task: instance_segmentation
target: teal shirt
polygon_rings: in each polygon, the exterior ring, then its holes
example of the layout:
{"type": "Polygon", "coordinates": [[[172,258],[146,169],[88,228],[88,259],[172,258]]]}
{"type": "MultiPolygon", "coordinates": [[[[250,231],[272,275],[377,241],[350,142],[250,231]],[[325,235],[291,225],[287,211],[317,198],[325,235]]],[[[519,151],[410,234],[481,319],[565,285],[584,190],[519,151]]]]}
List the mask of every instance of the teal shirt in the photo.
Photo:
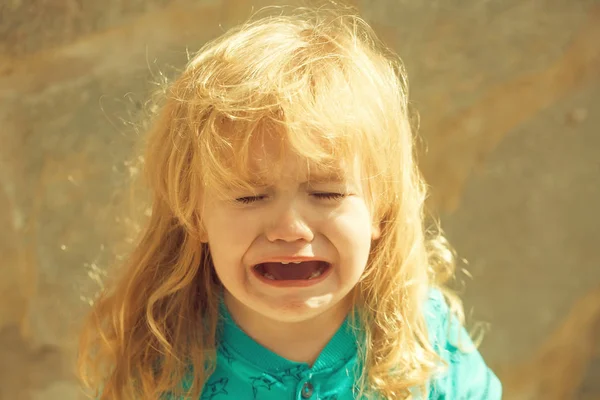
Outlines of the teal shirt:
{"type": "MultiPolygon", "coordinates": [[[[216,369],[207,382],[201,396],[202,400],[354,400],[355,370],[359,364],[357,358],[356,336],[346,320],[310,368],[308,364],[288,361],[260,345],[242,331],[234,322],[225,307],[223,307],[216,369]]],[[[426,309],[426,319],[433,347],[447,362],[449,367],[443,375],[435,377],[429,384],[428,399],[445,400],[494,400],[501,399],[501,386],[499,381],[486,365],[480,354],[475,350],[464,353],[458,348],[459,335],[462,348],[473,345],[468,335],[458,322],[449,316],[449,310],[440,293],[432,290],[426,309]]]]}

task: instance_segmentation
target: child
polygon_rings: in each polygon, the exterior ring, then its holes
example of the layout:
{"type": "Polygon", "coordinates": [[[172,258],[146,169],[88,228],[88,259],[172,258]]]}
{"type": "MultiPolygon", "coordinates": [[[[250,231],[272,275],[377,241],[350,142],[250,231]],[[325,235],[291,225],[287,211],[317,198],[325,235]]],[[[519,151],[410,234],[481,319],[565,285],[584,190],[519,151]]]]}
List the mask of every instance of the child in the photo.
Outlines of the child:
{"type": "Polygon", "coordinates": [[[424,184],[414,163],[405,74],[400,64],[377,40],[369,28],[359,17],[330,14],[321,10],[255,20],[229,32],[202,48],[167,92],[166,102],[150,133],[145,162],[153,195],[152,212],[146,231],[128,261],[125,276],[98,299],[82,339],[81,368],[83,379],[103,399],[201,399],[205,400],[380,399],[500,399],[500,384],[481,358],[442,295],[443,284],[453,274],[452,258],[441,237],[426,237],[423,227],[424,184]]]}

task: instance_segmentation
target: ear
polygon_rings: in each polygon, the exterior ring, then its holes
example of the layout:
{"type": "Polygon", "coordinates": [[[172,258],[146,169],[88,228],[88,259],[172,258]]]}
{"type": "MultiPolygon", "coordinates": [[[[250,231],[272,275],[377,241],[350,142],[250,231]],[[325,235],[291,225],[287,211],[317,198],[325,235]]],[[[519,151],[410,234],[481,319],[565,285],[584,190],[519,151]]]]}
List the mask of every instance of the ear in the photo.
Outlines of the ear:
{"type": "Polygon", "coordinates": [[[202,217],[201,211],[203,208],[203,203],[200,203],[198,209],[194,214],[195,218],[195,222],[197,227],[199,239],[201,243],[208,243],[208,235],[202,217]]]}
{"type": "Polygon", "coordinates": [[[208,234],[203,222],[199,217],[197,220],[197,222],[199,239],[201,243],[208,243],[208,234]]]}
{"type": "Polygon", "coordinates": [[[208,243],[208,235],[204,227],[205,226],[200,226],[199,239],[201,243],[208,243]]]}
{"type": "Polygon", "coordinates": [[[373,223],[372,226],[372,232],[371,237],[372,235],[372,240],[376,240],[380,238],[381,236],[381,228],[379,223],[373,223]]]}

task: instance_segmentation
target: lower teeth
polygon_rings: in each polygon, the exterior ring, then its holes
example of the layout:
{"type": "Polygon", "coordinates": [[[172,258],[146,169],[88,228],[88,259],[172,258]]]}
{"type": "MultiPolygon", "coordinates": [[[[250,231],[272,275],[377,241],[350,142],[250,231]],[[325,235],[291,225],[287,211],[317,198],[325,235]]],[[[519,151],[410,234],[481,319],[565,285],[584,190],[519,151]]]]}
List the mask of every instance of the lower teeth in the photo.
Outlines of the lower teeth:
{"type": "MultiPolygon", "coordinates": [[[[315,279],[321,276],[325,269],[324,267],[319,267],[318,269],[311,273],[311,275],[305,280],[310,280],[315,279]]],[[[266,278],[270,280],[277,280],[274,275],[271,274],[267,272],[263,272],[262,275],[266,278]]]]}
{"type": "Polygon", "coordinates": [[[322,274],[323,271],[320,269],[315,271],[308,277],[308,280],[314,279],[318,277],[322,274]]]}

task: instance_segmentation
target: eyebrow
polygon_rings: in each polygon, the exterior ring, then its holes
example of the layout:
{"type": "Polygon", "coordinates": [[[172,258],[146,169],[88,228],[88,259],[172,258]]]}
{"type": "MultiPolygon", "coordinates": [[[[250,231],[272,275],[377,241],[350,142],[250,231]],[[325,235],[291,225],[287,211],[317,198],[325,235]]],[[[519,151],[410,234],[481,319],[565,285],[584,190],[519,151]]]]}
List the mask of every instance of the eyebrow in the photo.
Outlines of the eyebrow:
{"type": "Polygon", "coordinates": [[[337,184],[346,183],[348,179],[344,176],[336,175],[321,175],[317,176],[312,176],[306,181],[301,183],[304,185],[318,184],[331,183],[337,184]]]}
{"type": "MultiPolygon", "coordinates": [[[[310,171],[304,181],[298,182],[302,186],[310,187],[310,185],[323,184],[344,184],[348,183],[348,174],[342,170],[331,170],[319,168],[314,168],[314,170],[310,171]]],[[[250,188],[261,190],[271,189],[276,186],[273,180],[266,176],[262,176],[259,174],[256,174],[248,179],[242,179],[243,183],[250,188]]]]}
{"type": "MultiPolygon", "coordinates": [[[[327,175],[312,176],[307,180],[299,183],[299,185],[305,188],[309,188],[314,185],[325,184],[344,184],[348,183],[347,179],[343,176],[335,174],[331,174],[327,175]]],[[[273,190],[276,186],[275,184],[264,181],[259,180],[255,180],[248,182],[249,188],[260,191],[261,190],[273,190]]]]}
{"type": "Polygon", "coordinates": [[[322,171],[316,170],[313,172],[309,172],[306,183],[345,183],[348,179],[347,175],[341,171],[322,171]]]}

